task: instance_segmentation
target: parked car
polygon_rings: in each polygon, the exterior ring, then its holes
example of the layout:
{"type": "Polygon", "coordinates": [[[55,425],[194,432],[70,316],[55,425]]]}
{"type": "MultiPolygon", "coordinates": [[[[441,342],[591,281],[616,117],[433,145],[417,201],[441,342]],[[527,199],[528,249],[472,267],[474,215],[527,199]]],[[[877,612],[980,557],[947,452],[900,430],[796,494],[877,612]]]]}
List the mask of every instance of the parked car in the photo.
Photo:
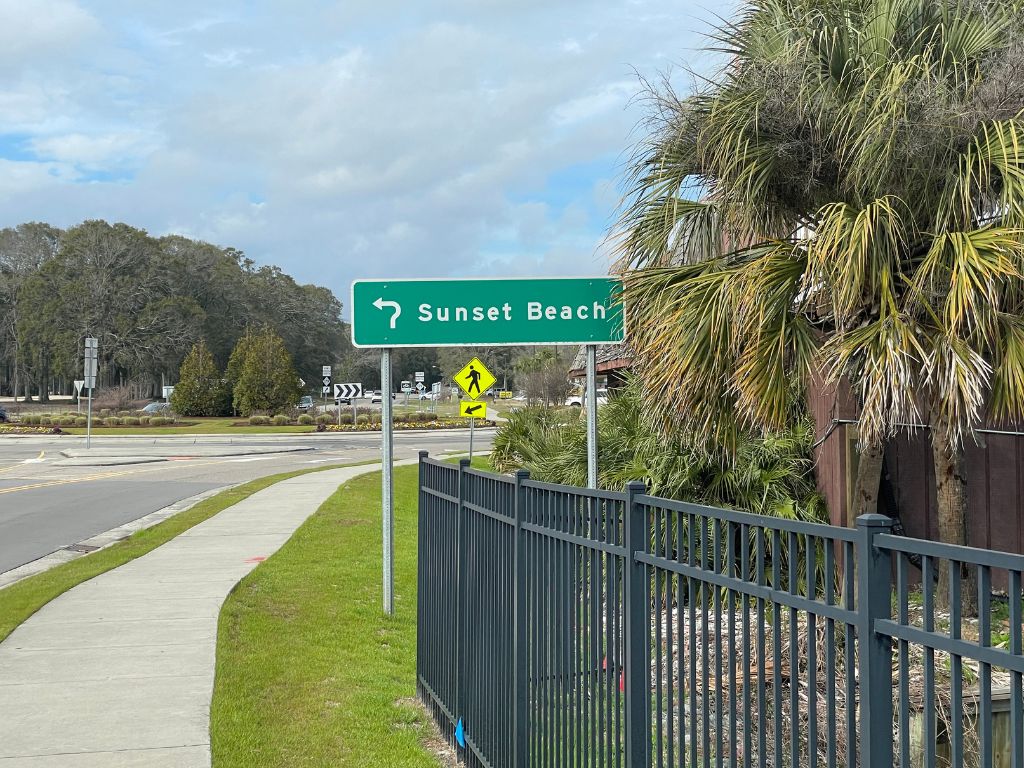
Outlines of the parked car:
{"type": "Polygon", "coordinates": [[[298,410],[304,411],[308,411],[314,407],[314,401],[312,397],[308,395],[301,397],[299,402],[296,406],[298,410]]]}
{"type": "MultiPolygon", "coordinates": [[[[583,407],[585,400],[585,392],[570,396],[565,402],[566,406],[583,407]]],[[[596,391],[597,395],[596,400],[597,405],[603,405],[607,403],[608,399],[608,390],[605,388],[598,388],[596,391]]]]}
{"type": "Polygon", "coordinates": [[[166,402],[157,401],[149,403],[141,409],[141,412],[146,415],[158,415],[171,412],[171,405],[166,402]]]}
{"type": "Polygon", "coordinates": [[[8,415],[6,411],[3,407],[0,407],[0,423],[7,422],[9,420],[8,415]]]}

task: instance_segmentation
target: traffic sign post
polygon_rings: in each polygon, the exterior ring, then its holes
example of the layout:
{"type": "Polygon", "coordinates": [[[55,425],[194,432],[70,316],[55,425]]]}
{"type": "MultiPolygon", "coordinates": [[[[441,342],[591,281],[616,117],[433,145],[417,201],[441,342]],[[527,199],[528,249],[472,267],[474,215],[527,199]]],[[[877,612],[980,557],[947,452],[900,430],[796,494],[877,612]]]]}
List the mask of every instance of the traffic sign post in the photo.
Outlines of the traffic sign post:
{"type": "Polygon", "coordinates": [[[84,345],[84,385],[89,389],[88,400],[87,423],[87,449],[91,449],[91,426],[92,396],[95,386],[98,367],[98,339],[91,337],[86,337],[84,345]]]}
{"type": "Polygon", "coordinates": [[[381,353],[382,427],[382,508],[383,560],[383,607],[386,615],[394,615],[393,597],[393,517],[394,513],[393,498],[393,439],[391,367],[391,349],[383,349],[381,353]]]}
{"type": "MultiPolygon", "coordinates": [[[[322,366],[322,378],[321,380],[322,388],[321,392],[323,397],[325,412],[327,408],[327,400],[332,390],[332,368],[329,364],[322,366]]],[[[340,417],[340,406],[339,408],[339,419],[340,417]]]]}
{"type": "MultiPolygon", "coordinates": [[[[596,488],[596,372],[594,344],[620,344],[624,339],[625,314],[621,300],[622,284],[619,278],[604,276],[591,278],[428,280],[360,280],[352,283],[350,307],[352,311],[352,340],[355,347],[381,348],[382,373],[382,450],[384,454],[383,486],[385,613],[393,613],[391,573],[393,564],[392,425],[390,358],[392,348],[452,346],[587,345],[588,482],[596,488]]],[[[473,401],[481,397],[497,381],[476,357],[455,378],[455,382],[473,401]]],[[[475,418],[470,418],[470,453],[472,457],[475,418]]]]}

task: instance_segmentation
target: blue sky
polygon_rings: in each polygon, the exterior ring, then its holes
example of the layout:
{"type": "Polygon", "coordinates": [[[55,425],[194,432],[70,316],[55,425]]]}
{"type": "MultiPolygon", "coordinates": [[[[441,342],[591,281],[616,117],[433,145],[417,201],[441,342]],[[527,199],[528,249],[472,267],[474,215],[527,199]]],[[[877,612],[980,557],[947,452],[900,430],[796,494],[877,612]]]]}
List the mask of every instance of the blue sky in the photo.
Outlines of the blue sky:
{"type": "Polygon", "coordinates": [[[436,2],[226,2],[122,3],[111,0],[0,0],[0,192],[0,227],[37,219],[66,227],[90,217],[126,222],[157,234],[178,233],[241,249],[260,263],[275,263],[302,281],[326,285],[343,297],[352,278],[496,275],[567,275],[605,272],[610,261],[604,239],[619,200],[622,169],[643,114],[638,74],[653,80],[672,70],[685,90],[684,66],[708,69],[702,36],[731,3],[707,6],[684,0],[593,2],[586,0],[440,0],[436,2]]]}

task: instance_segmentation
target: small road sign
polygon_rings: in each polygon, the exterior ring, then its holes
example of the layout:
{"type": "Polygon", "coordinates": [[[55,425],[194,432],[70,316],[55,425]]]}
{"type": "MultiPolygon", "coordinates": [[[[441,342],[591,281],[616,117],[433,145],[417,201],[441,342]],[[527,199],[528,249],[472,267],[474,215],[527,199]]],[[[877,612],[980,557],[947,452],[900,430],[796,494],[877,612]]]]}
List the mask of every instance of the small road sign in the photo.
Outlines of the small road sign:
{"type": "Polygon", "coordinates": [[[168,400],[171,395],[172,395],[174,390],[174,386],[162,386],[162,395],[165,400],[168,400]]]}
{"type": "Polygon", "coordinates": [[[359,280],[352,283],[352,340],[356,347],[412,347],[486,345],[581,344],[621,343],[624,336],[623,307],[619,299],[622,287],[619,278],[605,276],[590,278],[481,279],[459,280],[359,280]]]}
{"type": "Polygon", "coordinates": [[[487,369],[479,358],[474,357],[454,378],[456,384],[472,399],[479,399],[487,389],[493,386],[497,378],[487,369]]]}
{"type": "Polygon", "coordinates": [[[415,382],[425,382],[425,372],[421,371],[417,371],[415,374],[415,382]]]}
{"type": "Polygon", "coordinates": [[[334,398],[358,398],[363,396],[362,383],[345,383],[343,384],[334,384],[334,398]]]}
{"type": "Polygon", "coordinates": [[[322,387],[331,387],[332,379],[330,375],[324,375],[322,378],[322,387]]]}
{"type": "Polygon", "coordinates": [[[323,365],[322,368],[322,375],[325,377],[330,377],[332,373],[332,367],[329,365],[323,365]]]}
{"type": "Polygon", "coordinates": [[[401,390],[404,392],[410,392],[412,389],[412,383],[404,380],[401,384],[401,390]]]}
{"type": "Polygon", "coordinates": [[[487,418],[487,403],[469,400],[464,400],[460,402],[460,416],[471,418],[487,418]]]}
{"type": "Polygon", "coordinates": [[[85,380],[75,380],[74,383],[76,395],[80,395],[85,384],[85,380]]]}
{"type": "Polygon", "coordinates": [[[499,399],[511,399],[513,395],[513,391],[503,390],[499,392],[499,399]]]}

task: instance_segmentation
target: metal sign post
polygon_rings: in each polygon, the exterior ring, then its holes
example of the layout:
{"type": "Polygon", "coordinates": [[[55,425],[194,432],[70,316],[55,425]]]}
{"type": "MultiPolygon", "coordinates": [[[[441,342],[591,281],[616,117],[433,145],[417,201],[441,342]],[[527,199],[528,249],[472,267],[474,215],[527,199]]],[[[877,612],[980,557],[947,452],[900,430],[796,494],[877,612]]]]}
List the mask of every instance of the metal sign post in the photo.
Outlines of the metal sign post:
{"type": "Polygon", "coordinates": [[[382,517],[383,551],[383,607],[385,615],[393,615],[393,518],[394,514],[393,499],[393,435],[391,385],[391,349],[385,348],[381,350],[382,430],[382,517]]]}
{"type": "Polygon", "coordinates": [[[588,487],[592,489],[598,488],[597,429],[596,364],[596,345],[586,345],[586,391],[587,433],[588,481],[588,487]]]}
{"type": "Polygon", "coordinates": [[[91,428],[92,418],[91,418],[93,390],[95,386],[98,364],[97,360],[98,356],[98,339],[88,336],[85,340],[84,369],[85,386],[89,389],[88,399],[87,422],[87,449],[91,449],[91,428]]]}

